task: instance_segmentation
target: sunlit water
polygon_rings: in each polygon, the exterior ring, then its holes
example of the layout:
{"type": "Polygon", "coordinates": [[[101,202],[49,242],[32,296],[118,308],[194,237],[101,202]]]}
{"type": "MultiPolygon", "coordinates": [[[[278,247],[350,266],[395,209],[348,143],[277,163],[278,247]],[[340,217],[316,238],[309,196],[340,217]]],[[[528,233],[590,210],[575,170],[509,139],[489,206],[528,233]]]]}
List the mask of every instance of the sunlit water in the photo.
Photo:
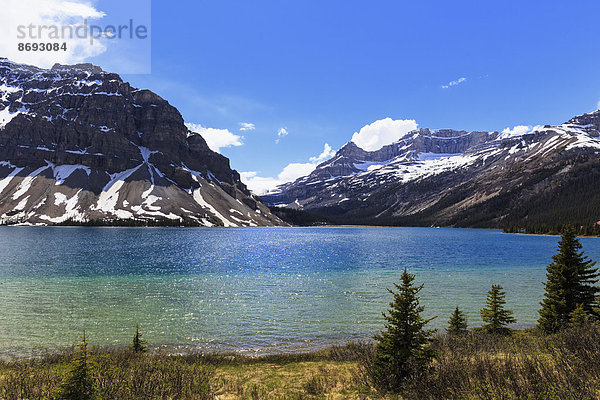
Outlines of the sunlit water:
{"type": "MultiPolygon", "coordinates": [[[[520,327],[534,325],[542,294],[545,269],[556,249],[557,237],[503,235],[499,231],[483,230],[405,228],[241,228],[237,229],[0,227],[0,354],[25,354],[73,345],[85,328],[91,343],[101,345],[128,345],[137,323],[150,344],[173,350],[271,352],[310,349],[354,339],[368,338],[382,328],[382,313],[392,298],[386,289],[394,286],[405,266],[425,286],[422,299],[426,316],[438,316],[430,325],[442,329],[456,304],[464,309],[472,326],[480,324],[479,311],[492,284],[502,284],[507,292],[507,307],[513,310],[520,327]]],[[[600,239],[583,238],[585,254],[600,260],[600,239]]]]}

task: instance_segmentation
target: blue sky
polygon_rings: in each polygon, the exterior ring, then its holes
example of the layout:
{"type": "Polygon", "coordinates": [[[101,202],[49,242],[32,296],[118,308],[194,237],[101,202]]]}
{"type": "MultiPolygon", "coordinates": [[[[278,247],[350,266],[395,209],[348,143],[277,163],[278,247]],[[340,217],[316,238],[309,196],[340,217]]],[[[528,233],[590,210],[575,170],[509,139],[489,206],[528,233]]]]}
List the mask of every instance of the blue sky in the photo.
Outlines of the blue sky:
{"type": "MultiPolygon", "coordinates": [[[[310,164],[324,151],[325,142],[335,151],[364,126],[389,117],[393,120],[414,120],[421,127],[475,130],[499,130],[517,125],[555,124],[563,122],[575,115],[595,110],[600,100],[600,30],[597,23],[600,12],[600,3],[596,1],[504,1],[500,2],[474,1],[311,1],[227,1],[171,1],[153,0],[152,5],[152,74],[124,75],[133,85],[153,90],[179,109],[187,122],[213,129],[215,135],[228,129],[228,134],[242,136],[237,145],[219,149],[238,171],[276,178],[289,163],[310,164]],[[254,124],[255,130],[240,131],[240,123],[254,124]],[[287,135],[278,139],[280,128],[285,128],[287,135]]],[[[93,5],[114,19],[108,0],[98,0],[93,5]]]]}

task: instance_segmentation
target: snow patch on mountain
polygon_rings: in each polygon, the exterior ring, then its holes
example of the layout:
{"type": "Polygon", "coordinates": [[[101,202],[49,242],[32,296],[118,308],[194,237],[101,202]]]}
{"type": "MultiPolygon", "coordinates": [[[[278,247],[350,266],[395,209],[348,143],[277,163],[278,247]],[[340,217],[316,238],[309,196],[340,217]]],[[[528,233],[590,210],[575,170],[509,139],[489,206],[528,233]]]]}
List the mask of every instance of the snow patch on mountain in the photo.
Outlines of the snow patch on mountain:
{"type": "Polygon", "coordinates": [[[427,153],[418,153],[418,160],[420,161],[424,161],[439,160],[445,158],[461,156],[461,153],[433,153],[429,152],[427,153]]]}
{"type": "Polygon", "coordinates": [[[225,227],[237,226],[231,222],[220,213],[209,203],[204,199],[201,193],[201,189],[193,190],[193,197],[196,202],[201,206],[208,209],[208,210],[222,222],[225,227]]]}
{"type": "Polygon", "coordinates": [[[82,165],[61,165],[57,166],[47,161],[48,165],[52,168],[54,177],[56,181],[55,185],[62,185],[69,176],[79,169],[85,171],[88,176],[90,175],[91,171],[89,167],[82,165]]]}
{"type": "Polygon", "coordinates": [[[49,166],[44,166],[35,170],[26,176],[21,182],[17,190],[12,197],[13,200],[17,200],[26,193],[29,189],[33,180],[43,171],[49,168],[49,166]]]}
{"type": "Polygon", "coordinates": [[[17,167],[13,165],[9,162],[0,162],[1,167],[2,166],[6,166],[13,169],[10,173],[8,173],[6,177],[0,180],[0,195],[10,183],[14,177],[18,175],[24,168],[24,167],[17,168],[17,167]]]}
{"type": "Polygon", "coordinates": [[[133,214],[125,210],[117,209],[116,206],[120,195],[119,191],[129,176],[139,169],[141,165],[139,165],[133,168],[117,173],[111,175],[110,180],[103,189],[99,196],[97,204],[91,209],[101,211],[115,215],[120,218],[126,219],[133,218],[133,214]]]}

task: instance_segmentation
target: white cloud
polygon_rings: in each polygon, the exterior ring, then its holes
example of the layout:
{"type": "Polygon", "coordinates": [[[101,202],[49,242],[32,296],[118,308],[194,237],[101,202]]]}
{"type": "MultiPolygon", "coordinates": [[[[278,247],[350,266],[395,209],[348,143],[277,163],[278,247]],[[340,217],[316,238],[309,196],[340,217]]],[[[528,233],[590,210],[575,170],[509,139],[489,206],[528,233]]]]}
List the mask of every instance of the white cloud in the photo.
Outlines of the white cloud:
{"type": "Polygon", "coordinates": [[[309,174],[316,168],[317,164],[313,163],[291,163],[286,166],[283,169],[276,178],[272,177],[266,177],[258,176],[258,173],[254,171],[240,172],[242,182],[254,193],[258,195],[262,195],[271,191],[281,184],[294,181],[299,178],[309,174]]]}
{"type": "Polygon", "coordinates": [[[323,152],[317,156],[313,157],[310,157],[310,162],[315,163],[319,163],[329,159],[333,157],[336,153],[327,142],[326,144],[325,142],[323,152]]]}
{"type": "Polygon", "coordinates": [[[256,129],[254,124],[253,123],[241,122],[239,124],[240,126],[239,130],[242,131],[252,131],[256,129]]]}
{"type": "Polygon", "coordinates": [[[498,137],[502,139],[513,137],[520,136],[525,134],[534,132],[534,131],[542,129],[544,127],[541,125],[532,126],[524,125],[518,125],[511,128],[508,127],[501,131],[501,135],[498,137]]]}
{"type": "Polygon", "coordinates": [[[289,163],[278,175],[278,179],[283,182],[290,182],[294,181],[299,178],[310,174],[317,166],[315,163],[289,163]]]}
{"type": "Polygon", "coordinates": [[[276,143],[278,144],[281,139],[289,134],[289,133],[286,127],[283,127],[278,130],[277,135],[276,143]]]}
{"type": "Polygon", "coordinates": [[[417,129],[418,125],[415,120],[393,120],[389,117],[381,120],[376,121],[369,125],[364,126],[359,132],[355,132],[351,141],[361,148],[367,151],[375,151],[386,145],[390,144],[398,140],[409,132],[417,129]]]}
{"type": "Polygon", "coordinates": [[[18,51],[18,44],[28,42],[55,42],[49,35],[51,34],[50,27],[57,27],[60,33],[63,26],[70,26],[74,29],[87,21],[88,25],[96,24],[95,21],[105,16],[104,12],[98,10],[87,1],[78,0],[3,0],[2,5],[3,10],[0,14],[0,55],[16,62],[30,64],[46,68],[50,67],[55,63],[70,64],[82,62],[87,58],[99,55],[107,50],[104,40],[86,38],[70,37],[68,33],[59,41],[67,43],[67,51],[18,51]],[[31,37],[28,27],[34,25],[31,37]],[[38,27],[46,26],[45,30],[39,31],[38,27]],[[19,37],[19,33],[25,33],[24,39],[19,37]],[[16,29],[20,26],[24,26],[21,30],[16,29]]]}
{"type": "Polygon", "coordinates": [[[258,195],[262,195],[274,189],[278,186],[285,183],[294,181],[299,178],[308,175],[323,161],[332,157],[335,153],[329,144],[325,143],[323,152],[317,156],[310,157],[308,163],[290,163],[278,174],[277,178],[271,177],[264,177],[258,176],[258,173],[254,171],[242,172],[240,174],[242,182],[247,185],[250,190],[258,195]]]}
{"type": "Polygon", "coordinates": [[[240,172],[240,176],[243,183],[253,192],[259,195],[265,194],[276,187],[282,183],[279,179],[270,177],[263,177],[257,176],[257,172],[253,171],[248,171],[246,172],[240,172]]]}
{"type": "Polygon", "coordinates": [[[186,123],[186,125],[190,131],[201,135],[205,140],[210,149],[216,152],[220,152],[220,149],[233,146],[241,146],[242,144],[243,137],[232,133],[227,129],[222,129],[206,128],[199,124],[186,123]]]}
{"type": "Polygon", "coordinates": [[[596,108],[597,106],[597,110],[600,110],[600,101],[598,101],[596,108]]]}
{"type": "Polygon", "coordinates": [[[468,79],[465,77],[460,77],[459,79],[452,81],[445,85],[440,86],[444,89],[447,89],[453,86],[456,86],[466,81],[468,79]]]}

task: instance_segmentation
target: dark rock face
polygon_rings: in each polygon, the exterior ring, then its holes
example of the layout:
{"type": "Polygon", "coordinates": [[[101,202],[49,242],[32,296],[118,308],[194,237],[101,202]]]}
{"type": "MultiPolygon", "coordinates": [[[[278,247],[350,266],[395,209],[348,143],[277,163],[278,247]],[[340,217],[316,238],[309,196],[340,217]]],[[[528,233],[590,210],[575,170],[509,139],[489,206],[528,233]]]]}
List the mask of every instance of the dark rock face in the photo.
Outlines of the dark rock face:
{"type": "Polygon", "coordinates": [[[59,223],[68,220],[82,221],[99,219],[106,220],[130,219],[183,221],[203,225],[247,226],[282,224],[260,201],[255,199],[241,182],[238,173],[231,169],[227,158],[210,150],[203,138],[187,129],[179,112],[164,99],[150,91],[132,88],[117,75],[103,71],[99,67],[88,64],[70,66],[56,65],[49,70],[13,63],[0,57],[0,222],[59,223]]]}
{"type": "Polygon", "coordinates": [[[567,124],[575,126],[584,131],[592,136],[597,137],[600,132],[600,112],[595,112],[593,113],[585,114],[572,118],[567,124]]]}
{"type": "Polygon", "coordinates": [[[395,143],[373,152],[364,151],[351,142],[338,151],[334,157],[318,166],[311,174],[294,182],[280,186],[277,191],[262,197],[268,205],[280,205],[312,211],[341,223],[398,225],[498,227],[510,223],[527,221],[538,224],[551,224],[577,221],[590,222],[600,221],[600,172],[600,111],[576,117],[562,125],[545,127],[522,135],[512,135],[498,133],[419,129],[410,133],[395,143]]]}

